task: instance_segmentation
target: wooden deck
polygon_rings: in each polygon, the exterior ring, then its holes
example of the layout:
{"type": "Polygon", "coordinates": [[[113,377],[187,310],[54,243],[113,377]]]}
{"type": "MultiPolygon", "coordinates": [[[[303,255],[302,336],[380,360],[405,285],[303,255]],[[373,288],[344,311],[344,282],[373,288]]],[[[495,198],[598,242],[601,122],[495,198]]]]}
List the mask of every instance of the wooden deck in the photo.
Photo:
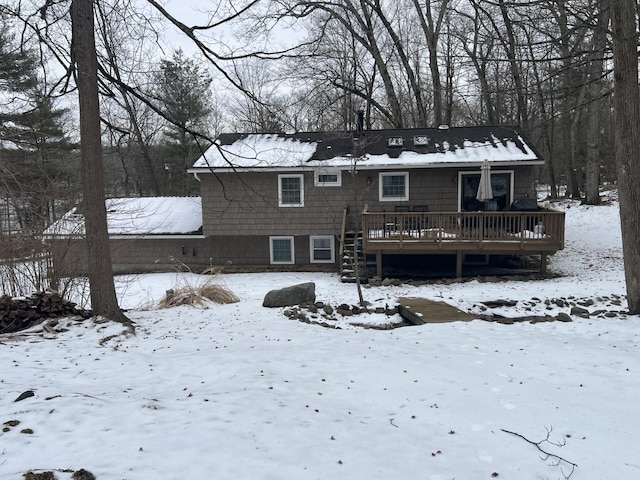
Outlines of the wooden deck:
{"type": "Polygon", "coordinates": [[[541,270],[546,264],[546,256],[564,248],[564,238],[565,220],[564,212],[548,209],[531,212],[515,212],[509,211],[487,212],[365,212],[362,217],[363,251],[367,254],[376,254],[378,275],[381,275],[382,254],[418,253],[425,254],[457,254],[457,276],[461,276],[463,254],[525,255],[530,254],[538,254],[542,255],[541,270]]]}

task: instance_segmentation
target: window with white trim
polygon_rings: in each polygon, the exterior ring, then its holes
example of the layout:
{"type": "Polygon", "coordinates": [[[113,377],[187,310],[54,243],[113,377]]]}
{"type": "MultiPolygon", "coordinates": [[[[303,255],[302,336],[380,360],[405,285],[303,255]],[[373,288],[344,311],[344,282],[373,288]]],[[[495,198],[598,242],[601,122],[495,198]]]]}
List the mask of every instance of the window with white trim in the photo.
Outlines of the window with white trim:
{"type": "Polygon", "coordinates": [[[379,201],[405,201],[409,200],[409,172],[380,172],[379,177],[379,201]]]}
{"type": "Polygon", "coordinates": [[[322,169],[314,171],[314,185],[320,187],[324,187],[341,186],[341,181],[342,175],[340,170],[330,169],[322,169]]]}
{"type": "Polygon", "coordinates": [[[270,243],[270,264],[292,264],[295,262],[294,247],[294,236],[273,236],[269,237],[270,243]]]}
{"type": "Polygon", "coordinates": [[[301,174],[282,174],[278,176],[278,191],[279,207],[300,207],[304,206],[304,176],[301,174]]]}
{"type": "Polygon", "coordinates": [[[310,236],[310,258],[311,263],[332,263],[335,261],[334,238],[333,236],[310,236]]]}

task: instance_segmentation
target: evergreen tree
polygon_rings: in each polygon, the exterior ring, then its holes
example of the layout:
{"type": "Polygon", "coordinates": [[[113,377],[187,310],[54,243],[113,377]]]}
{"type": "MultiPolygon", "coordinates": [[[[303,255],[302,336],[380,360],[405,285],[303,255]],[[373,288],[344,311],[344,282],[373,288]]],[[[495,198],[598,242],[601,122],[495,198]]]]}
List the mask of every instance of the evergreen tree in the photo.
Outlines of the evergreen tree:
{"type": "Polygon", "coordinates": [[[20,123],[21,115],[28,106],[28,92],[36,87],[36,61],[35,56],[23,50],[13,41],[10,26],[6,20],[0,16],[0,141],[4,147],[7,142],[14,143],[19,140],[22,129],[20,123]]]}
{"type": "Polygon", "coordinates": [[[167,123],[164,133],[167,149],[167,156],[164,165],[169,181],[169,193],[192,194],[198,190],[190,182],[186,171],[207,145],[203,145],[199,135],[206,135],[210,129],[209,120],[213,110],[212,105],[210,88],[212,80],[208,71],[200,66],[194,58],[186,57],[181,49],[177,49],[170,60],[161,60],[160,68],[155,77],[156,88],[154,94],[160,110],[164,113],[167,123]]]}
{"type": "Polygon", "coordinates": [[[43,88],[37,74],[38,58],[35,54],[16,45],[11,37],[9,26],[3,21],[3,28],[0,34],[0,121],[0,190],[5,208],[5,220],[0,226],[0,231],[7,233],[39,233],[54,217],[57,210],[67,209],[75,199],[77,180],[77,165],[70,165],[68,152],[70,148],[63,126],[66,111],[55,107],[53,100],[43,92],[43,88]]]}

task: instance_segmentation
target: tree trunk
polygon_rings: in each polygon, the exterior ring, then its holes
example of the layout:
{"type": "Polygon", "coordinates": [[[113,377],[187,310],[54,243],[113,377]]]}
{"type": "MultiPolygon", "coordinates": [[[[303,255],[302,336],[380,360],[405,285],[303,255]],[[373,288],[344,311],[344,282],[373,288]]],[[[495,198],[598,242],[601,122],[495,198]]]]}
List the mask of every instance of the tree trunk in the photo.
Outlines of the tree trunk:
{"type": "Polygon", "coordinates": [[[568,193],[572,199],[581,199],[581,189],[582,185],[581,178],[582,178],[580,164],[578,157],[579,144],[581,140],[579,133],[579,127],[582,110],[580,106],[584,100],[584,93],[585,87],[581,86],[578,98],[577,103],[572,115],[568,119],[570,122],[569,131],[570,158],[567,172],[568,188],[568,193]]]}
{"type": "Polygon", "coordinates": [[[529,125],[528,112],[522,75],[521,66],[516,56],[516,40],[512,21],[508,14],[508,10],[507,6],[503,0],[498,1],[507,34],[508,42],[504,45],[507,54],[511,75],[514,83],[517,102],[518,116],[519,122],[524,131],[528,133],[529,125]]]}
{"type": "Polygon", "coordinates": [[[600,138],[602,98],[602,82],[604,67],[604,59],[607,40],[606,36],[609,24],[609,0],[598,0],[598,17],[593,38],[593,51],[589,69],[589,112],[587,128],[587,147],[585,193],[585,204],[596,205],[600,203],[600,197],[599,193],[600,181],[601,145],[600,138]]]}
{"type": "Polygon", "coordinates": [[[438,59],[438,44],[441,26],[448,6],[449,0],[445,0],[441,3],[437,18],[434,21],[433,12],[433,2],[424,2],[424,15],[422,12],[422,6],[418,0],[413,0],[413,4],[426,41],[429,55],[429,65],[431,76],[433,95],[433,112],[435,125],[439,125],[444,122],[443,105],[443,92],[438,59]]]}
{"type": "Polygon", "coordinates": [[[95,47],[93,5],[93,0],[73,0],[71,6],[73,45],[73,57],[76,63],[76,71],[79,103],[81,150],[81,166],[83,185],[83,201],[88,259],[88,270],[90,289],[91,307],[94,313],[125,324],[133,331],[132,324],[118,306],[113,279],[104,194],[100,119],[97,76],[97,59],[95,47]]]}
{"type": "Polygon", "coordinates": [[[380,3],[375,1],[373,9],[384,26],[389,36],[392,40],[404,71],[407,75],[407,79],[415,104],[417,114],[412,123],[412,126],[417,126],[424,127],[428,126],[427,119],[427,109],[424,103],[422,95],[422,88],[414,70],[411,65],[407,54],[403,45],[403,40],[394,29],[394,27],[386,16],[380,3]]]}
{"type": "Polygon", "coordinates": [[[640,150],[640,92],[638,84],[638,64],[637,51],[638,35],[636,27],[636,2],[632,0],[611,0],[613,40],[615,116],[616,124],[616,158],[618,169],[619,195],[622,238],[628,308],[631,314],[640,314],[640,228],[640,162],[637,155],[640,150]]]}

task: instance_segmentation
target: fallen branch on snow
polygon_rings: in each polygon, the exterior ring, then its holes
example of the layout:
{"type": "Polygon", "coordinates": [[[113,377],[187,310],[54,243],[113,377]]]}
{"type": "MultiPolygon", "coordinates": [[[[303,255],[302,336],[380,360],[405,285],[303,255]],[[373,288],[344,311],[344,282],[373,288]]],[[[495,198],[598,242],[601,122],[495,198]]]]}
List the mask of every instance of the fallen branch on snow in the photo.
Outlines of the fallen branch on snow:
{"type": "Polygon", "coordinates": [[[547,434],[545,439],[537,442],[531,440],[527,438],[522,434],[504,429],[500,429],[504,432],[518,437],[535,446],[542,455],[541,459],[545,460],[552,459],[555,463],[551,464],[554,466],[559,466],[565,480],[569,479],[574,472],[578,465],[561,456],[547,451],[541,446],[545,443],[559,447],[564,446],[566,442],[552,442],[550,439],[552,428],[546,428],[547,434]],[[570,471],[567,475],[562,468],[563,465],[572,467],[570,471]]]}

